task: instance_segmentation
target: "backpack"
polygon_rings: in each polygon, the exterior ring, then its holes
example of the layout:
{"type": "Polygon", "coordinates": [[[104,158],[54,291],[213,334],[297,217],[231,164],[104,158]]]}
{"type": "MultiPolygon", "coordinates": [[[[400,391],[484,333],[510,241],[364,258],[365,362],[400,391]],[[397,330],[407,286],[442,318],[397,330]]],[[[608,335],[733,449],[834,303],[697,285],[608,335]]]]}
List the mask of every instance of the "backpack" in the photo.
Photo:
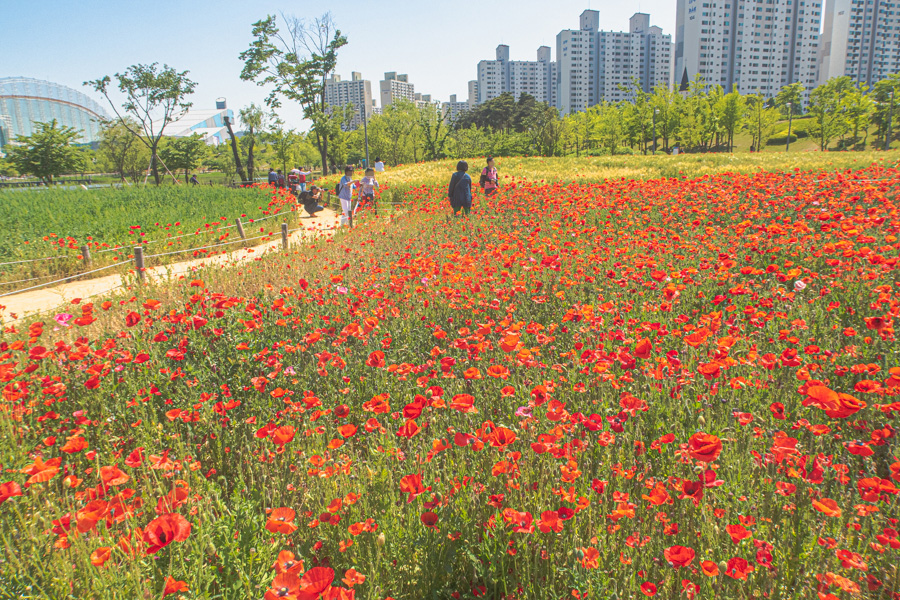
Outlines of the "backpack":
{"type": "Polygon", "coordinates": [[[300,174],[299,177],[299,182],[301,183],[305,183],[306,181],[306,176],[302,174],[300,174]]]}
{"type": "Polygon", "coordinates": [[[339,182],[335,187],[334,192],[335,195],[339,195],[341,190],[342,186],[339,182]]]}

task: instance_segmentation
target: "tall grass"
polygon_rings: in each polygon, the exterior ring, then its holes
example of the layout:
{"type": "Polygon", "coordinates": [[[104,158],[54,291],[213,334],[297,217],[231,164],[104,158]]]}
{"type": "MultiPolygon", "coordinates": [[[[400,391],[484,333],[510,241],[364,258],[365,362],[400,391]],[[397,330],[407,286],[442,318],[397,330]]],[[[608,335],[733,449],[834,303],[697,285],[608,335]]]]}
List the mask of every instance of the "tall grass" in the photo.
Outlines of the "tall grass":
{"type": "MultiPolygon", "coordinates": [[[[251,221],[282,211],[292,203],[286,192],[264,188],[142,187],[135,186],[125,188],[25,190],[0,191],[0,222],[4,225],[0,243],[0,263],[50,257],[54,260],[0,266],[0,283],[32,278],[70,275],[86,269],[80,248],[85,245],[90,247],[94,267],[131,260],[134,245],[147,246],[147,254],[183,250],[233,240],[239,236],[234,225],[235,218],[242,218],[249,238],[261,232],[251,221]]],[[[275,219],[269,219],[263,224],[270,229],[278,227],[275,219]]]]}

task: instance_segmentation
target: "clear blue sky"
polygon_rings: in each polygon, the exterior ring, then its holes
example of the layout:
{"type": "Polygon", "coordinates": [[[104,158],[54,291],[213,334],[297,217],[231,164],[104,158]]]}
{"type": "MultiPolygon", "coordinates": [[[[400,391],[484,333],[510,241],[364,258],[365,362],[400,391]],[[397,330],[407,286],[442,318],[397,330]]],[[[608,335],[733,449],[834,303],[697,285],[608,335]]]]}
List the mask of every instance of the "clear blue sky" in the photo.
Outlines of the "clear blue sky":
{"type": "MultiPolygon", "coordinates": [[[[386,70],[408,74],[417,91],[446,102],[453,93],[466,100],[468,81],[476,78],[476,64],[481,59],[494,59],[496,45],[509,44],[512,60],[534,60],[539,45],[551,46],[556,61],[555,38],[560,29],[578,29],[580,13],[589,7],[600,12],[603,30],[627,30],[629,17],[637,11],[650,13],[652,22],[674,37],[676,0],[455,0],[448,2],[388,0],[377,2],[330,0],[323,2],[273,2],[269,0],[160,0],[145,2],[98,0],[3,0],[0,4],[3,32],[0,36],[0,76],[23,76],[49,80],[96,95],[81,85],[84,81],[120,72],[132,64],[157,62],[190,72],[190,77],[199,84],[191,99],[197,107],[213,108],[216,97],[224,96],[234,111],[253,102],[262,103],[267,91],[238,78],[243,64],[237,57],[251,42],[251,24],[271,13],[313,18],[329,10],[350,43],[340,51],[337,72],[346,79],[356,70],[373,83],[373,96],[377,97],[378,83],[386,70]]],[[[279,113],[290,125],[305,128],[298,107],[287,101],[279,113]]]]}

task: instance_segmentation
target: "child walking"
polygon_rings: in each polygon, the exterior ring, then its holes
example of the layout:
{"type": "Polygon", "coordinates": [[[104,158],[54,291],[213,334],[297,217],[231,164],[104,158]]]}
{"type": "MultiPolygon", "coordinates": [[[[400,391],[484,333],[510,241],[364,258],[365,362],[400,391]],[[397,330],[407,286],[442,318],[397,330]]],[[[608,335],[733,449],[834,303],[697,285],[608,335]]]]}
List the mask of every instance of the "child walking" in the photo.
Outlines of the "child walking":
{"type": "Polygon", "coordinates": [[[343,212],[342,224],[349,221],[353,210],[352,201],[354,188],[360,184],[360,180],[353,180],[353,167],[347,165],[344,175],[339,182],[338,191],[338,195],[343,212]]]}
{"type": "Polygon", "coordinates": [[[360,205],[363,205],[363,200],[365,201],[365,205],[371,205],[374,209],[374,214],[378,215],[378,209],[374,194],[374,189],[380,186],[375,178],[375,171],[371,168],[366,168],[365,175],[360,181],[360,188],[359,195],[360,205]]]}

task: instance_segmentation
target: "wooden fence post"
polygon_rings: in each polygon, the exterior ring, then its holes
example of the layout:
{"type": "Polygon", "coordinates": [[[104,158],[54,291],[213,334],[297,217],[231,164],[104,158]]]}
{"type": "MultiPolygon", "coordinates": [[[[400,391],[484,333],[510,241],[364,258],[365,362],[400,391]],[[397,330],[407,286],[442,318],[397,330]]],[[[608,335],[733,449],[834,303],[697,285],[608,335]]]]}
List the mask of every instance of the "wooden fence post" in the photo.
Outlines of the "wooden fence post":
{"type": "Polygon", "coordinates": [[[288,228],[288,223],[282,223],[281,228],[281,234],[283,246],[283,250],[287,251],[289,247],[288,228]]]}
{"type": "Polygon", "coordinates": [[[80,248],[85,266],[89,268],[91,265],[92,260],[90,251],[90,247],[88,245],[84,245],[80,248]]]}
{"type": "Polygon", "coordinates": [[[242,240],[246,240],[246,237],[242,223],[240,218],[236,218],[236,224],[238,232],[242,240]]]}
{"type": "Polygon", "coordinates": [[[138,274],[140,283],[144,283],[145,278],[144,267],[144,256],[142,247],[139,246],[134,248],[135,268],[138,274]]]}

